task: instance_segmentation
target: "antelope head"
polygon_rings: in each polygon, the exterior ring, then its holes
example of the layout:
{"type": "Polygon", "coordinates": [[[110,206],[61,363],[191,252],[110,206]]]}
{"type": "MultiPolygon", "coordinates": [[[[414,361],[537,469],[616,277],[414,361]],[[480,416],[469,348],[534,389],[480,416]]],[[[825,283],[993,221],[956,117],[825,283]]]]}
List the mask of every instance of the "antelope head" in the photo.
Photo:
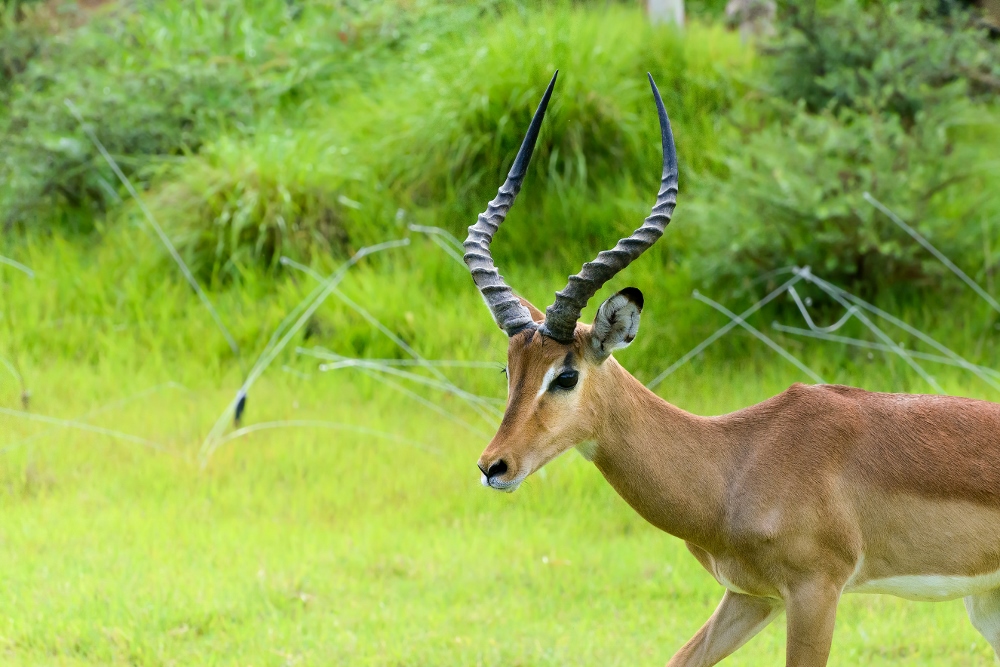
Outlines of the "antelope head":
{"type": "Polygon", "coordinates": [[[592,326],[577,322],[590,298],[608,281],[660,238],[675,208],[678,178],[676,155],[670,124],[659,93],[650,75],[649,80],[658,112],[663,154],[661,186],[653,210],[642,226],[609,251],[602,251],[567,283],[544,313],[513,292],[498,273],[490,252],[490,243],[521,187],[558,72],[547,87],[504,184],[470,230],[464,245],[464,260],[496,323],[509,337],[507,373],[508,397],[502,424],[478,461],[484,486],[511,492],[530,474],[566,450],[592,439],[602,413],[597,407],[609,404],[607,375],[620,370],[610,353],[631,343],[637,332],[643,301],[641,292],[633,287],[624,288],[601,305],[592,326]]]}

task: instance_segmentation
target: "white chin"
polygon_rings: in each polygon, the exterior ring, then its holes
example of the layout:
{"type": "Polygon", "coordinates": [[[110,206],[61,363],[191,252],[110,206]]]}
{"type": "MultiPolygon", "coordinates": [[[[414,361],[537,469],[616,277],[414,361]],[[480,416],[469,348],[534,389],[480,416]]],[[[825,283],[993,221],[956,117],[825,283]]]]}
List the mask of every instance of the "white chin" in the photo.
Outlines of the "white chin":
{"type": "Polygon", "coordinates": [[[521,479],[506,483],[498,482],[491,485],[485,475],[481,475],[481,482],[483,486],[491,489],[508,493],[512,493],[518,489],[522,481],[521,479]]]}

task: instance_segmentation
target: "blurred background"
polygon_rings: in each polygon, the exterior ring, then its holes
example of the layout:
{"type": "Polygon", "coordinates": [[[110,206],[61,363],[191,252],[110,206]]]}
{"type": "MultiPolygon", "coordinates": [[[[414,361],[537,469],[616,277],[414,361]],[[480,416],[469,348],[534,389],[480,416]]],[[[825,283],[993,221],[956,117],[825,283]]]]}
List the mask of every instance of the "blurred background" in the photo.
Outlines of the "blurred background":
{"type": "MultiPolygon", "coordinates": [[[[0,20],[0,652],[9,665],[663,665],[719,603],[721,589],[676,540],[645,525],[575,451],[554,461],[511,496],[482,490],[474,463],[496,428],[504,404],[506,343],[475,291],[456,244],[497,191],[551,73],[561,74],[523,191],[492,247],[506,281],[543,309],[579,266],[639,226],[655,198],[660,166],[658,127],[645,73],[653,73],[670,114],[681,162],[678,211],[662,240],[593,298],[585,322],[607,295],[632,284],[647,298],[640,335],[618,360],[665,399],[690,412],[718,415],[763,400],[797,381],[846,383],[873,390],[954,394],[1000,401],[1000,309],[995,282],[1000,247],[1000,4],[995,0],[706,0],[592,1],[2,0],[0,20]]],[[[831,665],[993,665],[996,659],[955,602],[932,605],[859,595],[842,604],[831,665]]],[[[784,627],[779,621],[725,664],[774,665],[783,660],[784,627]]]]}

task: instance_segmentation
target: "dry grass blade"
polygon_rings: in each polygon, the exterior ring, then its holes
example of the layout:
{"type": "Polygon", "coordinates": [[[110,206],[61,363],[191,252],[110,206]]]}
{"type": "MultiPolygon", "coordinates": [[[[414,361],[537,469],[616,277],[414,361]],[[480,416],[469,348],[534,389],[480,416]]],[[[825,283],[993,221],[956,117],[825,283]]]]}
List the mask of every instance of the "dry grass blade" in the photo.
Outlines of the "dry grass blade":
{"type": "MultiPolygon", "coordinates": [[[[732,321],[720,328],[663,371],[645,386],[651,390],[659,384],[670,375],[687,363],[710,345],[733,329],[738,325],[736,321],[732,321]]],[[[737,317],[745,319],[782,294],[803,278],[797,274],[758,301],[737,317]]]]}
{"type": "Polygon", "coordinates": [[[17,370],[13,363],[4,358],[0,357],[0,365],[3,365],[9,372],[13,377],[20,387],[23,389],[24,383],[23,378],[17,370]]]}
{"type": "Polygon", "coordinates": [[[695,291],[693,296],[697,300],[710,306],[719,312],[729,317],[731,321],[739,325],[778,353],[784,358],[810,377],[815,383],[825,384],[824,380],[815,372],[780,345],[746,322],[741,316],[737,315],[719,303],[695,291]]]}
{"type": "MultiPolygon", "coordinates": [[[[943,394],[944,391],[934,378],[921,366],[911,356],[876,325],[858,309],[854,314],[870,331],[900,357],[929,384],[936,393],[943,394]]],[[[821,288],[844,308],[849,309],[851,304],[843,297],[847,292],[815,277],[807,267],[797,274],[821,288]]]]}
{"type": "MultiPolygon", "coordinates": [[[[886,345],[859,339],[826,333],[821,330],[806,329],[784,325],[774,322],[771,327],[777,331],[784,333],[844,344],[865,349],[893,353],[892,348],[886,345]]],[[[926,353],[907,349],[908,354],[915,358],[960,368],[965,367],[948,356],[926,353]]],[[[1000,371],[979,365],[975,367],[981,372],[1000,379],[1000,371]]]]}
{"type": "Polygon", "coordinates": [[[211,454],[224,444],[259,431],[288,428],[319,428],[352,432],[375,437],[400,444],[412,447],[437,456],[441,455],[441,451],[434,447],[403,438],[394,434],[352,424],[319,420],[284,420],[258,423],[235,430],[213,443],[211,454]]]}
{"type": "Polygon", "coordinates": [[[859,307],[895,325],[954,361],[962,368],[971,372],[995,389],[1000,390],[1000,386],[988,376],[982,373],[977,365],[973,364],[943,344],[904,321],[856,296],[845,291],[811,274],[808,280],[826,290],[835,292],[859,307]]]}
{"type": "Polygon", "coordinates": [[[12,259],[0,255],[0,264],[8,265],[24,273],[33,279],[35,275],[34,271],[25,265],[12,259]]]}
{"type": "Polygon", "coordinates": [[[217,311],[186,264],[149,209],[143,201],[127,176],[122,172],[114,158],[110,155],[91,128],[87,125],[77,107],[69,100],[64,100],[65,104],[80,124],[83,130],[94,144],[139,207],[147,221],[153,229],[181,271],[185,278],[210,314],[220,331],[223,335],[237,360],[240,360],[239,348],[236,342],[222,321],[217,311]]]}
{"type": "Polygon", "coordinates": [[[427,235],[430,239],[458,263],[463,269],[467,268],[463,256],[464,252],[464,248],[461,242],[448,231],[438,227],[411,224],[407,227],[412,231],[427,235]]]}
{"type": "Polygon", "coordinates": [[[319,370],[324,372],[348,368],[359,368],[382,372],[400,377],[433,388],[452,394],[471,403],[488,406],[491,399],[487,399],[463,390],[449,382],[443,382],[414,373],[400,370],[391,366],[386,366],[361,359],[349,359],[321,364],[319,370]]]}
{"type": "Polygon", "coordinates": [[[107,436],[116,439],[137,444],[162,452],[175,455],[171,450],[156,442],[130,434],[85,423],[72,420],[63,419],[0,407],[0,414],[42,423],[50,424],[62,427],[85,431],[107,436]]]}
{"type": "Polygon", "coordinates": [[[866,192],[863,197],[872,205],[888,217],[891,221],[902,229],[941,262],[954,274],[958,277],[972,289],[997,312],[1000,313],[1000,304],[977,283],[973,280],[953,262],[933,245],[922,235],[906,223],[890,209],[870,194],[866,192]]]}
{"type": "Polygon", "coordinates": [[[788,291],[810,330],[822,333],[831,333],[843,327],[857,311],[856,306],[851,306],[839,320],[833,324],[826,327],[819,327],[812,319],[807,309],[805,304],[800,297],[794,287],[790,287],[788,291]]]}
{"type": "MultiPolygon", "coordinates": [[[[339,290],[333,290],[333,294],[362,317],[418,363],[421,367],[425,367],[441,383],[450,387],[449,391],[466,400],[475,411],[489,423],[492,416],[498,418],[502,416],[500,412],[476,399],[472,395],[453,384],[439,369],[432,365],[409,345],[368,311],[348,297],[339,290]]],[[[291,260],[283,257],[285,264],[304,271],[318,280],[323,279],[311,269],[291,260]]]]}
{"type": "Polygon", "coordinates": [[[461,418],[413,391],[399,383],[381,375],[374,370],[364,367],[360,367],[361,372],[375,380],[400,392],[432,411],[467,429],[480,436],[488,439],[491,436],[486,432],[470,424],[461,418]]]}
{"type": "Polygon", "coordinates": [[[343,279],[351,268],[366,256],[386,250],[405,246],[409,244],[408,239],[400,239],[362,248],[332,274],[302,302],[310,304],[303,308],[298,318],[277,343],[267,348],[260,356],[236,395],[219,417],[203,443],[199,455],[204,466],[216,448],[213,444],[220,436],[241,398],[246,396],[252,385],[280,353],[343,279]]]}
{"type": "Polygon", "coordinates": [[[804,330],[775,323],[771,326],[777,330],[837,342],[887,351],[897,354],[903,349],[898,346],[874,344],[854,339],[829,335],[842,326],[853,316],[857,316],[859,320],[871,329],[871,323],[860,314],[860,309],[865,309],[885,319],[915,336],[920,340],[944,353],[946,357],[906,350],[905,354],[909,357],[931,361],[962,368],[971,372],[995,389],[1000,390],[1000,385],[992,378],[1000,378],[1000,374],[988,368],[972,364],[953,351],[917,329],[845,291],[815,277],[810,274],[810,282],[823,282],[825,291],[833,290],[854,303],[839,321],[827,327],[818,327],[813,321],[800,297],[793,288],[789,290],[792,297],[809,328],[804,330]]]}
{"type": "Polygon", "coordinates": [[[382,359],[359,359],[348,357],[320,348],[308,348],[298,347],[295,352],[305,354],[333,362],[346,361],[362,361],[383,366],[425,366],[467,368],[485,368],[493,370],[500,370],[500,365],[494,362],[449,360],[382,359]]]}
{"type": "MultiPolygon", "coordinates": [[[[151,395],[166,389],[175,389],[181,391],[190,391],[185,387],[178,383],[172,381],[157,385],[116,400],[76,416],[73,420],[68,420],[77,423],[86,423],[84,420],[116,408],[122,407],[141,398],[151,395]]],[[[0,449],[0,454],[9,451],[37,440],[54,431],[56,427],[53,427],[9,444],[0,449]]]]}

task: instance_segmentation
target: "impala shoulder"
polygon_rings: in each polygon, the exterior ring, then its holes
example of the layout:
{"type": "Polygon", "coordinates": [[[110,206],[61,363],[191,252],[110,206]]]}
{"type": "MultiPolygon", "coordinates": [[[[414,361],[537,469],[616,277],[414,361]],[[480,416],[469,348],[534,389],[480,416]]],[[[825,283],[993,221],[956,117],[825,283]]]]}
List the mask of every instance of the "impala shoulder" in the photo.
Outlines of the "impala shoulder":
{"type": "Polygon", "coordinates": [[[732,439],[732,451],[736,456],[736,467],[755,481],[761,470],[772,467],[778,462],[809,461],[810,465],[800,470],[802,478],[818,475],[830,464],[847,456],[865,429],[868,418],[863,407],[864,399],[860,395],[836,386],[822,385],[806,385],[796,383],[778,395],[743,410],[721,417],[725,430],[732,439]]]}
{"type": "Polygon", "coordinates": [[[852,411],[852,407],[856,406],[866,400],[872,393],[865,390],[847,386],[821,384],[809,385],[801,383],[794,383],[785,391],[771,399],[774,404],[793,414],[821,414],[829,410],[841,411],[846,410],[849,415],[852,411]]]}

